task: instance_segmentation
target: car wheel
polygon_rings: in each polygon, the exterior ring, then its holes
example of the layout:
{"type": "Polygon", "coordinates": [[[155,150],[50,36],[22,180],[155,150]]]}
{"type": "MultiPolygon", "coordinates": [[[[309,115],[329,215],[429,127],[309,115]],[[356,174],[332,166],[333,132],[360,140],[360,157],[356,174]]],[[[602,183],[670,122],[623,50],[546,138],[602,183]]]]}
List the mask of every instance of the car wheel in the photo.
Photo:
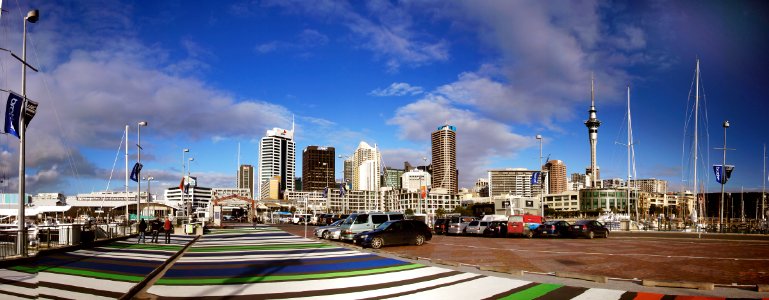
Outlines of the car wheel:
{"type": "Polygon", "coordinates": [[[378,237],[376,237],[372,239],[371,243],[371,247],[374,249],[378,249],[382,247],[383,246],[383,242],[382,238],[378,237]]]}
{"type": "Polygon", "coordinates": [[[608,230],[604,233],[603,238],[608,238],[609,235],[609,231],[608,230]]]}
{"type": "Polygon", "coordinates": [[[528,231],[525,235],[525,237],[530,239],[531,238],[533,237],[533,233],[530,231],[528,231]]]}
{"type": "Polygon", "coordinates": [[[328,231],[324,231],[322,234],[322,238],[328,240],[330,237],[330,232],[328,231]]]}
{"type": "Polygon", "coordinates": [[[592,239],[596,236],[595,235],[593,231],[589,231],[587,235],[588,239],[592,239]]]}
{"type": "Polygon", "coordinates": [[[416,236],[415,241],[415,245],[420,246],[425,243],[425,237],[422,235],[420,234],[416,236]]]}

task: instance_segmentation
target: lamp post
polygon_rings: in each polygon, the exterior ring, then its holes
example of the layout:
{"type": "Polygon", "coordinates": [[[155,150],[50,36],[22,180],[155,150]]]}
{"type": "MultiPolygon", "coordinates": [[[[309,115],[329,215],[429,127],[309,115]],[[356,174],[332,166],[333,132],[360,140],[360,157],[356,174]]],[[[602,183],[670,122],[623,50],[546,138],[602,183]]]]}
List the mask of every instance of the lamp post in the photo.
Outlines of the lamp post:
{"type": "MultiPolygon", "coordinates": [[[[543,216],[544,218],[545,213],[544,213],[543,192],[543,182],[542,178],[538,178],[538,180],[540,180],[540,197],[541,216],[543,216]]],[[[542,144],[543,138],[540,134],[536,135],[536,139],[539,140],[540,146],[539,165],[538,167],[541,172],[542,168],[542,144]]]]}
{"type": "Polygon", "coordinates": [[[150,184],[151,180],[154,180],[154,177],[150,176],[146,177],[143,177],[142,180],[146,180],[147,182],[147,199],[146,203],[148,204],[151,200],[151,195],[150,184]]]}
{"type": "MultiPolygon", "coordinates": [[[[149,125],[147,121],[142,121],[137,123],[137,163],[141,165],[141,154],[140,133],[141,127],[149,125]]],[[[140,194],[141,190],[141,180],[137,180],[137,207],[136,211],[137,213],[137,217],[136,221],[139,222],[140,216],[140,202],[141,198],[140,194]]],[[[137,179],[141,178],[141,168],[138,168],[136,177],[137,179]]],[[[138,231],[138,226],[137,229],[138,231]]]]}
{"type": "Polygon", "coordinates": [[[328,175],[329,175],[328,171],[329,171],[328,163],[326,162],[322,162],[322,165],[326,167],[325,177],[326,177],[326,200],[327,206],[329,202],[330,204],[330,197],[329,180],[328,175]]]}
{"type": "Polygon", "coordinates": [[[426,214],[427,212],[427,205],[426,201],[427,193],[427,188],[426,186],[427,182],[425,176],[426,178],[427,171],[426,156],[421,159],[423,160],[424,168],[422,176],[420,177],[419,198],[423,199],[419,202],[425,202],[423,203],[419,203],[418,208],[419,208],[419,212],[421,215],[422,211],[422,207],[424,204],[425,212],[426,214]],[[424,196],[422,196],[423,194],[424,191],[424,196]]]}
{"type": "Polygon", "coordinates": [[[184,193],[183,186],[185,182],[185,161],[186,163],[185,153],[188,153],[190,150],[187,148],[183,148],[182,155],[182,186],[180,187],[181,203],[183,206],[185,219],[186,218],[188,217],[188,210],[187,205],[184,200],[184,193]]]}
{"type": "Polygon", "coordinates": [[[721,193],[719,223],[719,231],[722,232],[724,231],[723,225],[724,203],[724,187],[726,180],[726,162],[725,164],[726,156],[726,129],[730,126],[728,120],[725,120],[722,125],[724,129],[724,138],[723,155],[723,159],[721,179],[721,193]]]}
{"type": "Polygon", "coordinates": [[[25,135],[26,131],[25,120],[25,116],[27,104],[26,89],[26,71],[28,66],[31,67],[26,62],[26,44],[27,22],[34,23],[39,19],[39,10],[30,10],[25,18],[23,25],[23,42],[22,57],[21,61],[24,66],[22,66],[22,103],[21,108],[22,110],[19,114],[18,132],[20,141],[19,156],[19,195],[18,199],[19,203],[18,215],[17,219],[18,223],[17,253],[23,257],[27,257],[27,240],[25,213],[25,204],[26,200],[25,193],[25,135]]]}
{"type": "MultiPolygon", "coordinates": [[[[342,175],[343,181],[345,185],[345,188],[350,187],[350,191],[351,189],[351,181],[350,183],[351,178],[348,178],[345,173],[345,162],[346,160],[351,158],[351,157],[347,155],[343,155],[339,154],[337,158],[343,159],[342,170],[343,174],[342,175]]],[[[347,203],[349,200],[349,196],[346,192],[345,195],[343,199],[342,200],[342,213],[347,213],[347,203]]],[[[329,209],[330,207],[331,206],[329,202],[329,209]]]]}

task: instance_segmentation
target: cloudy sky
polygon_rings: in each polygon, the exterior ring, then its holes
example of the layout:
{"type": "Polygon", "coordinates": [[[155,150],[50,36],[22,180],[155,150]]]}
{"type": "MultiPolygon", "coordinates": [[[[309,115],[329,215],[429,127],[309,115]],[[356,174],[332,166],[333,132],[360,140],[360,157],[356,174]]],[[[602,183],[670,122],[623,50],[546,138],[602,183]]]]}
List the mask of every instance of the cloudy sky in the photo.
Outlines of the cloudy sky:
{"type": "MultiPolygon", "coordinates": [[[[723,141],[722,120],[729,120],[727,163],[737,165],[727,190],[760,190],[762,183],[763,145],[769,141],[769,80],[767,76],[769,45],[769,6],[766,2],[680,1],[609,2],[581,1],[238,1],[225,3],[214,1],[6,1],[0,24],[0,46],[21,55],[22,18],[30,8],[40,9],[40,20],[29,27],[28,61],[41,71],[28,73],[28,96],[41,104],[27,132],[27,191],[74,193],[124,189],[124,153],[118,154],[125,126],[129,125],[130,165],[136,160],[137,121],[150,122],[141,131],[143,174],[154,176],[153,190],[179,184],[183,148],[191,149],[191,170],[203,186],[234,187],[239,145],[240,163],[257,165],[259,139],[272,127],[290,128],[294,119],[298,151],[309,145],[334,146],[340,154],[350,155],[361,140],[380,147],[386,166],[402,167],[405,160],[417,165],[430,154],[429,133],[446,122],[457,127],[459,186],[468,187],[490,169],[518,167],[536,169],[540,157],[536,134],[543,134],[543,155],[566,162],[568,173],[583,172],[589,163],[589,146],[585,124],[590,103],[590,77],[594,73],[599,120],[598,162],[603,178],[626,177],[626,86],[631,85],[631,104],[638,177],[669,179],[672,190],[692,183],[691,142],[693,135],[694,72],[697,56],[701,59],[702,85],[699,177],[711,192],[717,190],[709,166],[721,160],[723,141]]],[[[0,189],[15,193],[18,182],[18,139],[0,134],[0,189]]],[[[0,88],[20,91],[20,64],[7,53],[0,53],[0,88]]]]}

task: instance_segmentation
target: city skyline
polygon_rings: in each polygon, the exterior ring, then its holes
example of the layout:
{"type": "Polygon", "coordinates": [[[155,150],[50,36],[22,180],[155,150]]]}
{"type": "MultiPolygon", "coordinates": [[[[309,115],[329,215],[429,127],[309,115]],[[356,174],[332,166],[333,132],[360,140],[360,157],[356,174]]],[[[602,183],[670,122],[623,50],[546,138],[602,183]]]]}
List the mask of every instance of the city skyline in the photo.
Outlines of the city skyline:
{"type": "MultiPolygon", "coordinates": [[[[237,2],[226,5],[211,3],[100,2],[96,3],[30,1],[7,4],[0,20],[0,46],[20,54],[22,13],[32,8],[40,9],[40,21],[29,26],[29,62],[41,72],[28,74],[28,96],[41,105],[29,127],[27,145],[27,193],[51,192],[77,193],[123,189],[123,153],[116,154],[125,125],[129,125],[129,165],[136,160],[136,122],[148,120],[149,126],[142,128],[142,175],[154,177],[153,189],[178,186],[183,148],[190,148],[191,172],[206,187],[234,186],[239,164],[259,165],[259,142],[267,129],[295,127],[296,150],[312,145],[336,147],[336,154],[351,156],[362,140],[382,150],[383,167],[402,166],[404,161],[421,166],[423,156],[430,160],[430,132],[445,123],[456,125],[458,186],[469,188],[489,170],[509,168],[539,169],[539,134],[543,135],[543,156],[564,161],[568,174],[581,173],[590,165],[590,149],[584,122],[590,103],[590,77],[595,74],[595,101],[601,125],[596,158],[602,179],[626,177],[624,137],[625,87],[630,84],[638,178],[668,179],[670,191],[686,183],[683,144],[690,89],[697,56],[701,59],[705,120],[711,143],[700,146],[710,165],[720,163],[723,133],[721,122],[730,120],[727,138],[727,163],[737,165],[726,191],[760,191],[762,184],[763,145],[769,141],[769,127],[763,122],[768,111],[764,53],[769,49],[769,26],[763,18],[769,4],[752,2],[597,3],[551,5],[535,2],[364,2],[237,2]]],[[[6,192],[16,193],[18,140],[6,134],[0,136],[0,172],[6,192]]],[[[20,90],[19,61],[0,53],[4,74],[0,89],[20,90]]],[[[709,192],[718,189],[707,161],[702,163],[699,176],[709,192]]],[[[337,168],[335,178],[342,178],[342,168],[337,168]]]]}

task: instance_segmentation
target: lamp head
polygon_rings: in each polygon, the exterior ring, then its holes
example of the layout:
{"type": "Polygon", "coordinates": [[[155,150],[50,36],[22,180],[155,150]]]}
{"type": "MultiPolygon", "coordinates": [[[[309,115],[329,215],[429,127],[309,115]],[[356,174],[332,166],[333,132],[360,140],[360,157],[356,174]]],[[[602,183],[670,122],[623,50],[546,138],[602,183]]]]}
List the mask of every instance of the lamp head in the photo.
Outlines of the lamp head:
{"type": "Polygon", "coordinates": [[[183,152],[189,152],[190,150],[186,148],[185,149],[184,147],[183,152]]]}
{"type": "Polygon", "coordinates": [[[187,159],[190,161],[194,161],[194,159],[195,158],[191,157],[187,159]]]}
{"type": "Polygon", "coordinates": [[[536,139],[541,140],[542,138],[542,136],[538,134],[537,136],[536,134],[536,139]]]}
{"type": "Polygon", "coordinates": [[[142,121],[138,123],[138,126],[147,126],[148,124],[148,122],[144,121],[142,121]]]}
{"type": "Polygon", "coordinates": [[[29,21],[31,23],[35,23],[38,21],[39,17],[39,10],[35,9],[36,10],[30,10],[25,18],[25,20],[29,21]]]}
{"type": "Polygon", "coordinates": [[[725,122],[724,120],[723,126],[724,128],[728,128],[730,125],[728,120],[726,120],[725,122]]]}

